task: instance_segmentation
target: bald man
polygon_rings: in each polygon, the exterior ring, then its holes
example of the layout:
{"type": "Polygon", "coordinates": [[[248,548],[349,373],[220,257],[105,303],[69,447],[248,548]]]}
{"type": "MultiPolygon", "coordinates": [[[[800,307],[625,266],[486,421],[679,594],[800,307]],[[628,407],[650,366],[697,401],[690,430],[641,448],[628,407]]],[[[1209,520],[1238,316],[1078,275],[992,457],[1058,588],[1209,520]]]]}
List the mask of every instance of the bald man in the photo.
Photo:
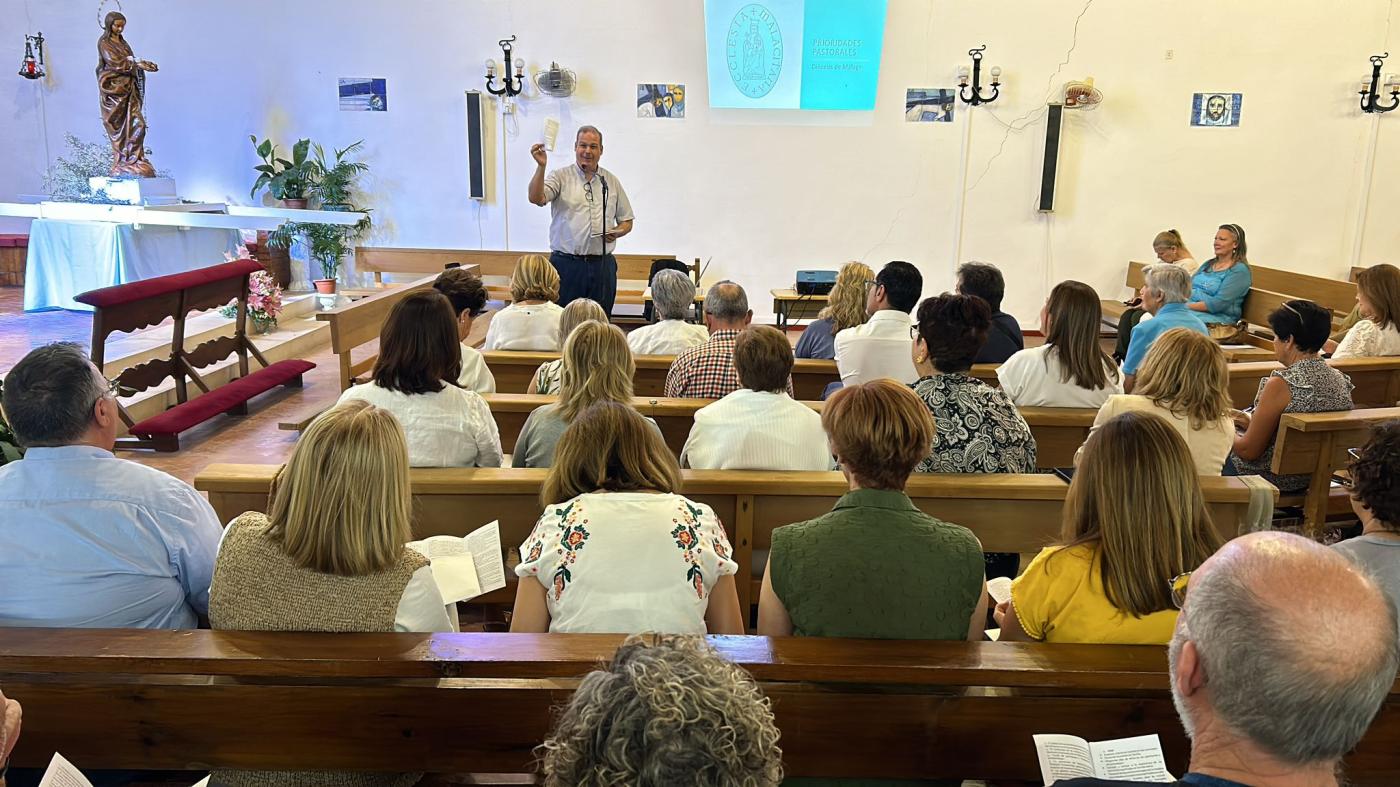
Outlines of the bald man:
{"type": "MultiPolygon", "coordinates": [[[[1400,662],[1395,609],[1377,583],[1343,556],[1306,538],[1270,531],[1247,535],[1229,542],[1191,575],[1169,652],[1172,696],[1192,745],[1189,772],[1180,783],[1202,787],[1282,787],[1336,785],[1339,761],[1361,738],[1393,685],[1400,662]]],[[[1080,779],[1061,783],[1068,785],[1105,784],[1100,780],[1080,779]]]]}

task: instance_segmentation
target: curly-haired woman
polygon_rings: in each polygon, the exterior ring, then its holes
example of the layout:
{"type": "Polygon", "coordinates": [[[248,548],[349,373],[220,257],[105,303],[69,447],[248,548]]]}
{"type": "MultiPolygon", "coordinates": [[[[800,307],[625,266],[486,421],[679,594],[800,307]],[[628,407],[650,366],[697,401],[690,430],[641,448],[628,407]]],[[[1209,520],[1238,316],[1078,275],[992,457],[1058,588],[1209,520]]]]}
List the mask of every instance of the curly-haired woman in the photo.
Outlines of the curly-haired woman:
{"type": "Polygon", "coordinates": [[[1351,491],[1351,504],[1363,527],[1362,535],[1338,543],[1333,547],[1369,570],[1376,577],[1392,600],[1400,604],[1400,419],[1380,425],[1350,465],[1351,491]]]}

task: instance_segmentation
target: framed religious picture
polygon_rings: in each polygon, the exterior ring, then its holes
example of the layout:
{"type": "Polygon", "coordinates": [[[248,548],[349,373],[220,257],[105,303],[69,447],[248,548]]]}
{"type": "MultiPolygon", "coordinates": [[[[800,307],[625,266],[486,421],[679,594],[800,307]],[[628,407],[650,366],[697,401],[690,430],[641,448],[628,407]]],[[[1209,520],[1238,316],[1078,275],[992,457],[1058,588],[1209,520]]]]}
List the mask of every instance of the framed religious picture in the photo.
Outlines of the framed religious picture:
{"type": "Polygon", "coordinates": [[[1195,93],[1193,97],[1191,119],[1191,127],[1239,127],[1241,117],[1242,93],[1195,93]]]}

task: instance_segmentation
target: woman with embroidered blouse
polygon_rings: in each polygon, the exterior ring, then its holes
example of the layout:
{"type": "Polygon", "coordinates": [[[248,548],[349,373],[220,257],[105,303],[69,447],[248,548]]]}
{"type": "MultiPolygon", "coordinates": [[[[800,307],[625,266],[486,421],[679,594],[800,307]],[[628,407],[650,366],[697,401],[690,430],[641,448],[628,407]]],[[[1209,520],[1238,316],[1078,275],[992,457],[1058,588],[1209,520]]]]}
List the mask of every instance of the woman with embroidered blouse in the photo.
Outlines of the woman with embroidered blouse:
{"type": "Polygon", "coordinates": [[[1389,264],[1380,264],[1361,270],[1357,275],[1357,310],[1359,318],[1346,333],[1332,355],[1334,359],[1362,357],[1400,356],[1400,268],[1389,264]]]}
{"type": "Polygon", "coordinates": [[[734,575],[738,570],[726,532],[711,508],[678,494],[681,485],[679,465],[657,430],[632,408],[622,403],[602,400],[587,407],[565,430],[540,495],[545,509],[528,539],[520,546],[519,582],[510,631],[524,632],[609,633],[744,634],[734,575]]]}
{"type": "Polygon", "coordinates": [[[1192,278],[1192,291],[1186,307],[1207,324],[1235,324],[1241,319],[1243,302],[1252,284],[1252,274],[1247,259],[1247,245],[1245,231],[1237,224],[1222,224],[1218,229],[1213,242],[1214,257],[1202,263],[1192,278]]]}
{"type": "Polygon", "coordinates": [[[913,362],[920,377],[911,387],[932,413],[936,429],[931,453],[915,468],[915,472],[960,473],[1034,473],[1036,468],[1036,446],[1030,427],[1004,392],[967,374],[986,339],[991,325],[991,310],[985,301],[977,297],[946,293],[924,300],[917,311],[917,324],[911,331],[914,337],[913,362]]]}
{"type": "MultiPolygon", "coordinates": [[[[568,337],[579,324],[591,320],[604,324],[609,324],[607,315],[596,301],[586,298],[579,298],[570,302],[562,311],[559,323],[559,347],[563,347],[568,337]]],[[[561,388],[562,358],[540,364],[527,387],[529,393],[540,395],[549,395],[558,394],[561,388]]]]}
{"type": "Polygon", "coordinates": [[[1261,380],[1252,409],[1235,414],[1236,426],[1242,432],[1235,438],[1230,463],[1234,475],[1261,475],[1282,492],[1300,491],[1308,487],[1309,475],[1279,475],[1272,472],[1272,461],[1278,427],[1283,414],[1343,411],[1353,409],[1352,383],[1346,375],[1329,366],[1318,356],[1331,328],[1331,312],[1311,301],[1294,300],[1285,302],[1269,315],[1268,322],[1274,334],[1273,342],[1276,359],[1286,367],[1261,380]]]}
{"type": "Polygon", "coordinates": [[[1000,640],[1095,644],[1166,644],[1172,637],[1177,615],[1172,593],[1182,577],[1195,569],[1223,544],[1210,518],[1191,455],[1179,432],[1163,418],[1151,412],[1127,412],[1109,421],[1090,437],[1065,501],[1061,544],[1043,549],[1011,586],[1011,599],[997,606],[993,617],[1001,627],[1000,640]]]}
{"type": "Polygon", "coordinates": [[[775,529],[760,596],[758,633],[767,636],[800,636],[981,641],[985,627],[986,599],[981,544],[967,528],[939,520],[920,511],[903,491],[910,475],[933,440],[933,425],[925,407],[904,385],[886,378],[838,389],[822,408],[822,426],[850,488],[830,512],[815,519],[775,529]]]}

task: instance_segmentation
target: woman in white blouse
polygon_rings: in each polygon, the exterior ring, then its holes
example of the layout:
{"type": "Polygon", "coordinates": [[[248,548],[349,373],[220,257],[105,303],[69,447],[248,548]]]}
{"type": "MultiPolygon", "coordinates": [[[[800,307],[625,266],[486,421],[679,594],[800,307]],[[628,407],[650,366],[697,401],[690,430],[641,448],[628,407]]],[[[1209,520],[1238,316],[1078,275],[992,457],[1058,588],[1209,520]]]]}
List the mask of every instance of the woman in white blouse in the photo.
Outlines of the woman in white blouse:
{"type": "Polygon", "coordinates": [[[415,467],[456,466],[500,467],[502,456],[497,426],[485,401],[478,394],[458,386],[461,358],[454,314],[447,298],[434,289],[411,293],[394,306],[381,332],[378,357],[369,383],[354,386],[342,393],[339,402],[363,400],[389,411],[398,419],[407,437],[410,462],[415,467]]]}
{"type": "Polygon", "coordinates": [[[487,293],[480,278],[474,273],[458,268],[443,271],[434,282],[433,287],[448,298],[457,316],[457,330],[462,361],[458,382],[461,387],[482,394],[496,393],[495,380],[480,351],[467,343],[474,321],[484,310],[487,300],[487,293]]]}
{"type": "Polygon", "coordinates": [[[1111,357],[1103,351],[1099,343],[1101,304],[1097,294],[1089,285],[1075,281],[1064,281],[1053,289],[1041,313],[1041,327],[1047,341],[1043,345],[1018,351],[996,369],[1001,386],[1016,406],[1099,408],[1110,396],[1124,392],[1121,375],[1111,357]]]}
{"type": "Polygon", "coordinates": [[[1380,264],[1360,271],[1356,277],[1358,309],[1361,317],[1346,334],[1332,355],[1333,359],[1357,357],[1400,356],[1400,268],[1389,264],[1380,264]]]}
{"type": "MultiPolygon", "coordinates": [[[[1185,439],[1199,475],[1220,476],[1235,439],[1228,387],[1229,370],[1223,351],[1210,337],[1185,328],[1176,328],[1163,333],[1153,344],[1139,369],[1133,394],[1111,396],[1099,410],[1090,434],[1118,415],[1132,411],[1149,411],[1161,416],[1185,439]]],[[[1076,464],[1084,449],[1082,445],[1076,455],[1076,464]]]]}
{"type": "Polygon", "coordinates": [[[708,331],[704,325],[686,321],[693,310],[697,287],[689,276],[679,270],[663,269],[654,276],[650,284],[657,322],[635,329],[628,334],[628,344],[635,355],[677,355],[690,348],[705,343],[708,338],[708,331]]]}
{"type": "Polygon", "coordinates": [[[726,532],[711,508],[676,493],[681,487],[678,465],[658,433],[633,409],[625,404],[605,401],[590,405],[565,432],[540,496],[545,510],[528,539],[520,547],[519,581],[511,628],[515,632],[743,634],[744,628],[734,575],[738,570],[726,532]]]}
{"type": "Polygon", "coordinates": [[[559,298],[560,279],[557,272],[546,257],[538,254],[521,256],[512,275],[510,286],[512,303],[493,315],[487,331],[484,348],[489,350],[540,351],[556,351],[560,348],[559,325],[562,309],[555,301],[559,298]]]}
{"type": "MultiPolygon", "coordinates": [[[[578,325],[590,320],[605,324],[609,322],[607,315],[597,302],[587,298],[579,298],[572,301],[563,309],[559,325],[559,346],[563,348],[569,336],[578,325]]],[[[548,395],[559,394],[561,387],[562,357],[539,365],[527,388],[528,393],[540,395],[548,395]]]]}

